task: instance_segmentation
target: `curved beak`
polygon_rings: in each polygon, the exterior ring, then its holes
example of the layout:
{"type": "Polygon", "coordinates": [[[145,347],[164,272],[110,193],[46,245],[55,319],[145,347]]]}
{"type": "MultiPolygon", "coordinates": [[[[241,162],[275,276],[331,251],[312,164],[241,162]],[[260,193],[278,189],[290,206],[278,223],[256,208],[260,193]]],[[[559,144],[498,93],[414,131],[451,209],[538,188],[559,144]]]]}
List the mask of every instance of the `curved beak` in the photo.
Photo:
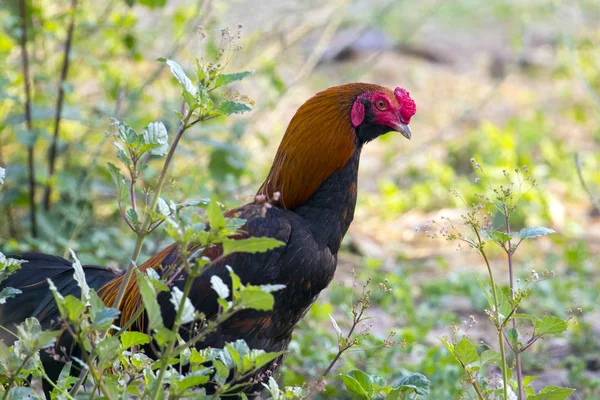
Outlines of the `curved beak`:
{"type": "Polygon", "coordinates": [[[394,123],[395,127],[394,128],[397,132],[401,133],[404,137],[410,140],[412,134],[408,124],[406,124],[398,122],[399,123],[394,123]]]}

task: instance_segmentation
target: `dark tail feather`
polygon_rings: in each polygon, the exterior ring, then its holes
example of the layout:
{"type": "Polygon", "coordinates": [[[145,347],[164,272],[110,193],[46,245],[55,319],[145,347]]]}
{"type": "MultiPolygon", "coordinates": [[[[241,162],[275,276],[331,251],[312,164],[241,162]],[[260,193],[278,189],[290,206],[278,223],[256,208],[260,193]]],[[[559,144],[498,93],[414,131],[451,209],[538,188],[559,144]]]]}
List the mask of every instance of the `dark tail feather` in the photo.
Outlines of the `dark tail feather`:
{"type": "MultiPolygon", "coordinates": [[[[36,253],[23,253],[9,257],[26,261],[22,266],[20,270],[10,276],[4,282],[0,283],[0,290],[5,287],[17,288],[23,292],[8,300],[0,306],[0,325],[12,331],[19,324],[29,317],[36,317],[44,329],[52,327],[52,321],[57,319],[59,315],[53,296],[49,289],[47,280],[51,279],[60,293],[64,296],[69,295],[80,296],[80,289],[73,277],[73,271],[72,262],[58,256],[36,253]]],[[[86,265],[84,269],[88,285],[92,288],[98,289],[109,281],[119,276],[119,271],[97,265],[86,265]]],[[[0,339],[9,339],[7,344],[12,342],[14,338],[8,338],[6,332],[0,329],[0,339]]]]}

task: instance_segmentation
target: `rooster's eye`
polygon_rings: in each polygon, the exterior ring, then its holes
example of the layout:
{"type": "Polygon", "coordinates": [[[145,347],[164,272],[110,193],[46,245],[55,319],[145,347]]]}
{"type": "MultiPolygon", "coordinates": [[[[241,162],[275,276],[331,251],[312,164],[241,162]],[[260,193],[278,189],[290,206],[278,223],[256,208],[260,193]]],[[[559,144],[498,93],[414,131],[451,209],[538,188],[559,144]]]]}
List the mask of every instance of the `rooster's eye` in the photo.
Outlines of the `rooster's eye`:
{"type": "Polygon", "coordinates": [[[382,100],[378,100],[376,103],[376,107],[380,110],[382,111],[386,109],[387,108],[387,104],[382,100]]]}

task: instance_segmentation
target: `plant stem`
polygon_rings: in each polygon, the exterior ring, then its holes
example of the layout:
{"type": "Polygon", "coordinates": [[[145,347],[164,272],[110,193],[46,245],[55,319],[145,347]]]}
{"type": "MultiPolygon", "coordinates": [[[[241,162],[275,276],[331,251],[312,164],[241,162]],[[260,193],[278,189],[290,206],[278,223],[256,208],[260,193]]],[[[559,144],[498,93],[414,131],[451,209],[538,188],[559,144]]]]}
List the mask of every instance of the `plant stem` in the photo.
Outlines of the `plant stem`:
{"type": "Polygon", "coordinates": [[[136,241],[131,259],[127,269],[125,277],[120,287],[116,298],[111,307],[119,309],[127,287],[135,269],[137,260],[141,251],[144,240],[148,234],[148,230],[152,222],[151,211],[155,210],[166,178],[166,174],[178,144],[186,129],[190,127],[189,122],[192,116],[192,110],[189,110],[181,122],[174,140],[166,157],[165,162],[155,189],[155,193],[150,207],[146,210],[143,224],[137,234],[136,241]]]}
{"type": "Polygon", "coordinates": [[[20,42],[23,73],[23,77],[25,88],[25,119],[28,131],[29,139],[27,147],[29,194],[30,217],[31,223],[31,233],[32,237],[37,237],[37,222],[35,196],[36,189],[34,163],[34,145],[35,139],[33,135],[31,111],[31,92],[29,76],[29,62],[27,50],[27,9],[26,0],[20,0],[19,5],[21,24],[21,38],[20,42]]]}
{"type": "Polygon", "coordinates": [[[477,394],[479,400],[486,400],[485,396],[482,394],[481,389],[480,389],[476,379],[472,376],[468,369],[466,365],[464,365],[461,361],[461,365],[462,365],[466,375],[477,394]]]}
{"type": "Polygon", "coordinates": [[[6,387],[2,400],[6,400],[8,397],[11,388],[14,383],[16,378],[24,367],[26,363],[30,360],[33,354],[29,353],[23,360],[17,370],[12,374],[10,379],[6,387]]]}
{"type": "Polygon", "coordinates": [[[61,73],[58,86],[58,94],[55,113],[55,119],[53,140],[50,149],[48,171],[48,181],[45,189],[44,198],[44,206],[45,210],[49,209],[50,205],[51,189],[52,191],[51,178],[53,177],[55,170],[56,157],[59,134],[59,130],[61,119],[62,109],[64,98],[64,84],[67,78],[70,60],[70,56],[75,24],[75,11],[77,7],[77,0],[71,0],[71,6],[70,10],[71,16],[66,39],[61,73]]]}
{"type": "Polygon", "coordinates": [[[473,228],[478,240],[479,245],[478,250],[484,259],[488,272],[492,288],[496,318],[496,327],[498,332],[498,336],[501,358],[501,365],[503,381],[503,392],[505,400],[509,400],[508,393],[508,374],[506,356],[503,333],[502,322],[500,318],[499,302],[495,283],[491,266],[483,247],[483,243],[479,232],[477,228],[473,228]]]}
{"type": "MultiPolygon", "coordinates": [[[[510,225],[510,214],[505,203],[504,206],[504,212],[506,228],[509,238],[507,243],[508,247],[507,253],[509,269],[509,277],[511,298],[514,300],[515,296],[514,286],[513,265],[512,260],[513,252],[510,236],[511,232],[510,225]]],[[[518,382],[519,400],[525,400],[525,395],[523,385],[523,377],[520,356],[520,349],[516,348],[513,348],[513,352],[515,357],[517,381],[518,382]]],[[[513,329],[517,330],[517,320],[513,318],[512,323],[513,329]]]]}
{"type": "MultiPolygon", "coordinates": [[[[161,364],[158,376],[155,382],[155,388],[152,396],[152,400],[157,400],[161,392],[162,384],[172,353],[175,347],[175,342],[170,340],[167,353],[161,355],[161,364]]],[[[182,313],[184,309],[186,299],[188,299],[195,277],[188,275],[184,288],[183,294],[179,304],[173,325],[172,331],[177,335],[178,330],[179,330],[182,313]]]]}

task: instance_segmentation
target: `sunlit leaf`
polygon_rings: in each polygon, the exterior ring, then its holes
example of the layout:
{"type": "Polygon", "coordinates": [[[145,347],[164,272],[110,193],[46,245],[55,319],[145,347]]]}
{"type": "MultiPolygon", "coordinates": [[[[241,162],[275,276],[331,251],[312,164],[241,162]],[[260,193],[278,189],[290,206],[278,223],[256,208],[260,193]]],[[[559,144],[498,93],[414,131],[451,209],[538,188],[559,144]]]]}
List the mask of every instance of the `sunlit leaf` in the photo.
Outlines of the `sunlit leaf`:
{"type": "Polygon", "coordinates": [[[121,344],[124,349],[127,349],[133,346],[137,346],[142,345],[149,343],[150,338],[147,334],[140,332],[132,331],[128,331],[120,335],[121,344]]]}
{"type": "Polygon", "coordinates": [[[223,247],[223,254],[225,255],[237,252],[250,253],[255,253],[268,251],[281,246],[285,244],[285,243],[272,238],[264,237],[252,237],[245,239],[240,239],[236,240],[232,239],[224,239],[222,243],[223,247]]]}
{"type": "Polygon", "coordinates": [[[162,122],[152,122],[144,129],[143,138],[146,144],[155,146],[150,150],[150,154],[160,156],[164,156],[169,148],[168,141],[168,134],[166,128],[162,122]]]}
{"type": "Polygon", "coordinates": [[[229,288],[218,275],[213,275],[210,280],[211,284],[211,286],[215,291],[221,299],[226,299],[228,298],[230,293],[229,288]]]}
{"type": "Polygon", "coordinates": [[[535,227],[529,227],[521,229],[519,233],[520,238],[523,239],[529,239],[547,235],[551,234],[556,232],[552,229],[543,227],[533,226],[535,227]]]}
{"type": "Polygon", "coordinates": [[[243,72],[228,74],[222,74],[217,77],[214,84],[214,88],[229,84],[230,83],[235,81],[239,81],[253,74],[255,72],[253,71],[247,71],[243,72]]]}
{"type": "Polygon", "coordinates": [[[225,100],[220,103],[218,108],[220,112],[226,115],[229,115],[237,113],[244,113],[252,110],[252,108],[246,104],[229,100],[225,100]]]}

